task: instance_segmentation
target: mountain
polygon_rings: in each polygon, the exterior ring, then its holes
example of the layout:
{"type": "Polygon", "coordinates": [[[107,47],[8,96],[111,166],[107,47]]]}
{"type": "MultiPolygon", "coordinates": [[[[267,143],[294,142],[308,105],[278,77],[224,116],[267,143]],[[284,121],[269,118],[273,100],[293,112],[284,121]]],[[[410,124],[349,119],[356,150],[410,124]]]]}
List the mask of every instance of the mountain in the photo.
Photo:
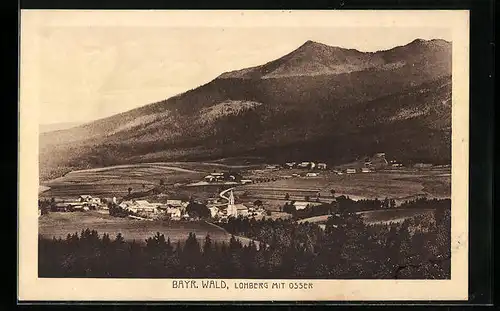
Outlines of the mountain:
{"type": "Polygon", "coordinates": [[[315,158],[334,163],[350,159],[356,155],[383,151],[401,159],[440,162],[449,162],[451,157],[451,43],[443,40],[424,40],[418,39],[406,45],[383,51],[366,52],[329,46],[320,43],[309,41],[287,55],[260,66],[224,73],[205,85],[165,100],[73,128],[40,135],[40,165],[42,178],[54,177],[72,169],[145,161],[212,159],[231,156],[262,156],[271,160],[283,160],[284,154],[289,159],[315,158]]]}

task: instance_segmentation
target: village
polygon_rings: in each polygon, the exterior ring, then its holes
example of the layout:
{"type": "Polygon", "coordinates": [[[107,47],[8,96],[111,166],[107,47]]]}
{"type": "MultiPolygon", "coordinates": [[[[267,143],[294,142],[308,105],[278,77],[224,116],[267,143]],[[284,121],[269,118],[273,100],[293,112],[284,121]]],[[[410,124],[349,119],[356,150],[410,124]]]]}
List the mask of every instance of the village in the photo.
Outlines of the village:
{"type": "MultiPolygon", "coordinates": [[[[214,171],[198,181],[186,184],[187,187],[221,186],[220,191],[216,197],[211,197],[206,200],[184,199],[173,197],[169,197],[161,202],[149,202],[152,200],[143,197],[103,198],[82,193],[78,198],[61,200],[53,197],[50,201],[39,201],[39,216],[49,212],[81,212],[96,211],[100,213],[120,217],[127,217],[144,220],[196,221],[202,218],[208,218],[218,222],[226,222],[231,218],[239,217],[260,219],[271,214],[260,200],[256,200],[251,204],[236,203],[234,191],[237,187],[247,185],[269,181],[269,178],[244,178],[240,173],[214,171]]],[[[272,180],[292,178],[317,178],[324,172],[328,171],[333,174],[342,175],[372,173],[378,169],[399,168],[404,166],[395,160],[387,161],[384,153],[378,153],[370,158],[363,159],[353,163],[329,169],[327,163],[307,161],[265,165],[259,172],[266,172],[273,176],[272,180]],[[273,175],[273,172],[293,170],[294,174],[286,175],[273,175]]],[[[321,204],[319,191],[315,199],[308,195],[300,199],[291,199],[288,193],[284,196],[285,202],[279,210],[286,213],[286,208],[293,206],[294,210],[300,210],[321,204]]],[[[420,163],[413,166],[421,168],[431,167],[433,165],[420,163]]],[[[334,195],[330,200],[334,200],[334,195]]]]}

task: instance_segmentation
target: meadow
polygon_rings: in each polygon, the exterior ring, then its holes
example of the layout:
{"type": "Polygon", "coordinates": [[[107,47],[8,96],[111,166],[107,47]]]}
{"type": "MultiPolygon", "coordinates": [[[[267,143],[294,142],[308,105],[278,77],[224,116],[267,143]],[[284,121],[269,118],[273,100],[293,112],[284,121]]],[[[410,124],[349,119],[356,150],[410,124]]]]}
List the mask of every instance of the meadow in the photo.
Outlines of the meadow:
{"type": "MultiPolygon", "coordinates": [[[[113,217],[109,215],[91,211],[92,212],[82,212],[64,213],[55,212],[44,215],[39,218],[39,234],[43,237],[51,239],[54,237],[64,239],[68,234],[79,233],[84,229],[96,230],[101,234],[108,233],[112,239],[120,232],[127,241],[145,242],[146,239],[153,236],[158,232],[165,235],[165,238],[170,238],[172,243],[185,240],[190,232],[194,232],[199,240],[202,241],[208,233],[212,240],[222,242],[228,243],[231,235],[221,228],[212,224],[203,221],[193,222],[177,222],[133,220],[135,219],[113,217]]],[[[243,244],[248,243],[250,239],[238,237],[243,244]]]]}
{"type": "Polygon", "coordinates": [[[432,218],[434,210],[430,209],[403,209],[388,209],[372,211],[361,212],[359,213],[363,219],[366,224],[378,224],[397,223],[401,223],[405,220],[419,216],[427,216],[432,218]]]}
{"type": "Polygon", "coordinates": [[[291,200],[304,200],[305,196],[315,199],[318,192],[322,201],[332,200],[331,190],[335,190],[335,196],[344,195],[357,199],[392,198],[399,202],[422,196],[440,198],[450,197],[451,189],[451,174],[444,170],[419,171],[415,170],[399,170],[397,171],[380,171],[369,173],[362,173],[338,175],[333,172],[327,171],[320,172],[318,177],[302,177],[284,178],[269,182],[247,185],[238,188],[242,195],[251,199],[265,199],[273,201],[285,200],[285,196],[288,192],[291,200]]]}
{"type": "Polygon", "coordinates": [[[177,184],[184,184],[201,180],[206,174],[214,171],[233,170],[240,170],[249,166],[235,165],[233,166],[219,163],[189,162],[161,162],[159,163],[151,163],[111,166],[110,167],[73,171],[68,173],[61,177],[45,182],[40,186],[45,189],[39,196],[47,198],[54,197],[63,199],[76,197],[82,194],[88,194],[103,197],[122,197],[128,194],[128,187],[132,188],[132,192],[143,191],[151,189],[159,185],[162,179],[167,188],[172,188],[177,184]]]}

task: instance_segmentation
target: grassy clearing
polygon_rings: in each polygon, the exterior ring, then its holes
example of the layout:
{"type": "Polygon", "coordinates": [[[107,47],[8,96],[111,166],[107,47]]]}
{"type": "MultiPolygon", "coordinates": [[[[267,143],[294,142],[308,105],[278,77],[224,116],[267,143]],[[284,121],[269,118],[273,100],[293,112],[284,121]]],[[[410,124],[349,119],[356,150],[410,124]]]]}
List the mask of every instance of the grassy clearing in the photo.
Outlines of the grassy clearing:
{"type": "Polygon", "coordinates": [[[433,216],[433,209],[396,209],[392,210],[387,208],[386,210],[381,210],[361,212],[360,214],[366,224],[380,224],[389,223],[402,222],[406,219],[425,215],[429,216],[433,216]]]}
{"type": "Polygon", "coordinates": [[[196,171],[167,165],[163,163],[157,164],[142,164],[118,166],[87,170],[75,171],[69,173],[64,176],[43,184],[51,188],[40,196],[47,197],[51,197],[68,198],[77,196],[81,194],[122,197],[128,193],[127,189],[130,187],[135,191],[142,191],[147,190],[159,185],[160,180],[164,180],[165,184],[170,185],[188,182],[202,178],[205,173],[196,171]]]}
{"type": "Polygon", "coordinates": [[[173,243],[179,240],[185,240],[190,232],[194,232],[201,242],[208,233],[213,241],[228,242],[231,236],[227,232],[220,228],[204,222],[171,222],[149,221],[143,221],[126,218],[118,218],[96,212],[86,212],[84,213],[50,213],[39,218],[39,233],[44,237],[49,238],[56,237],[65,238],[68,234],[82,231],[88,228],[92,230],[96,230],[99,234],[107,233],[113,238],[120,232],[126,240],[134,240],[141,242],[159,232],[170,238],[173,243]]]}
{"type": "MultiPolygon", "coordinates": [[[[122,165],[85,170],[72,171],[63,176],[44,183],[42,187],[51,187],[39,196],[46,197],[72,198],[81,194],[87,194],[108,197],[114,196],[119,197],[126,196],[128,187],[132,188],[134,192],[147,190],[159,185],[160,180],[163,179],[166,185],[182,184],[194,182],[201,180],[206,174],[214,171],[243,170],[249,169],[255,167],[255,165],[230,165],[218,163],[204,162],[160,162],[156,163],[150,163],[122,165]]],[[[196,197],[196,193],[200,193],[202,198],[206,197],[205,193],[211,193],[214,188],[209,186],[206,190],[201,188],[193,189],[174,190],[181,191],[188,195],[196,197]]]]}
{"type": "Polygon", "coordinates": [[[306,223],[304,222],[313,223],[325,223],[328,219],[331,216],[329,215],[323,215],[319,216],[316,216],[299,220],[296,222],[301,223],[306,223]]]}
{"type": "Polygon", "coordinates": [[[435,172],[431,171],[427,172],[409,171],[386,172],[380,171],[381,172],[349,174],[338,175],[332,172],[320,172],[320,176],[316,177],[297,177],[256,184],[247,185],[242,187],[238,187],[238,191],[244,191],[249,198],[267,198],[275,200],[283,199],[286,193],[289,193],[291,199],[303,199],[308,194],[311,198],[319,191],[322,199],[331,197],[330,190],[334,189],[337,195],[344,194],[356,199],[366,198],[371,199],[378,198],[382,199],[386,197],[397,199],[408,199],[420,196],[439,197],[449,197],[451,192],[451,176],[439,171],[435,172]]]}

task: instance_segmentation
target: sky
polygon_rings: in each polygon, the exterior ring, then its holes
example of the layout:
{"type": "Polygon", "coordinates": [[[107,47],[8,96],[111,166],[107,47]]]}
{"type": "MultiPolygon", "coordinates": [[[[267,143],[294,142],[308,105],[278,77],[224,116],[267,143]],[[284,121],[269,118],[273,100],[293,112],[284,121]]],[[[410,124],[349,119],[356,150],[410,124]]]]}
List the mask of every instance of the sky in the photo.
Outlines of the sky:
{"type": "Polygon", "coordinates": [[[64,122],[85,122],[105,117],[168,98],[211,81],[223,72],[259,65],[280,57],[294,50],[306,41],[311,40],[329,45],[368,51],[384,50],[409,43],[417,38],[426,39],[440,38],[451,41],[451,32],[448,28],[416,26],[390,27],[386,23],[381,26],[324,25],[318,24],[295,26],[264,23],[256,27],[235,22],[219,25],[160,23],[140,26],[132,23],[93,23],[82,24],[66,22],[62,24],[47,23],[32,29],[29,37],[36,50],[36,70],[31,72],[38,74],[38,102],[40,109],[40,125],[64,122]]]}

